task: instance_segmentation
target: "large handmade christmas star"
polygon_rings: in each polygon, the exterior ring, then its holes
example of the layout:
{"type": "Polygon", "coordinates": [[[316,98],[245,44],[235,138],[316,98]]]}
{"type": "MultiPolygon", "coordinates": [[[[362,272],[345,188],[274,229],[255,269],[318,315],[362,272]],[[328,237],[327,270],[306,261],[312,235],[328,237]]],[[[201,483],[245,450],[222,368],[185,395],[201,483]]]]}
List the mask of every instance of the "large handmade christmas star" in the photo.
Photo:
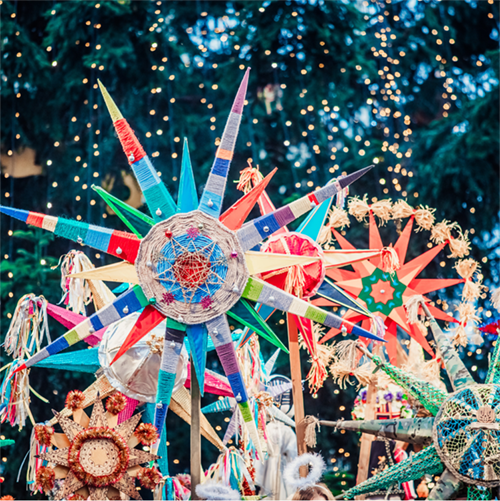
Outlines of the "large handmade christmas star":
{"type": "MultiPolygon", "coordinates": [[[[392,274],[385,270],[383,259],[378,256],[365,261],[352,263],[353,271],[338,269],[327,270],[327,275],[334,280],[336,285],[357,299],[372,313],[382,317],[386,326],[387,342],[386,347],[391,361],[395,362],[397,350],[397,325],[417,341],[428,353],[433,354],[428,342],[416,324],[409,323],[405,305],[412,296],[421,295],[464,282],[464,279],[422,279],[417,277],[439,253],[445,247],[446,243],[439,244],[406,263],[406,256],[415,216],[411,217],[394,245],[394,250],[397,254],[400,265],[392,274]]],[[[380,249],[384,247],[373,214],[370,210],[369,233],[369,249],[380,249]]],[[[362,326],[367,329],[370,321],[362,312],[348,311],[343,318],[352,322],[362,321],[362,326]]],[[[450,322],[457,322],[454,318],[434,306],[427,304],[430,311],[438,319],[450,322]]],[[[342,250],[347,250],[356,248],[335,230],[331,229],[342,250]]],[[[332,329],[319,341],[323,343],[338,333],[339,329],[332,329]]]]}
{"type": "Polygon", "coordinates": [[[247,69],[236,97],[199,204],[188,153],[184,155],[178,200],[176,204],[131,128],[104,87],[100,85],[117,134],[142,191],[152,217],[132,208],[99,188],[100,193],[133,233],[112,230],[85,223],[2,206],[1,211],[18,219],[125,260],[124,262],[105,267],[88,274],[87,278],[121,281],[137,284],[21,365],[17,371],[30,367],[51,355],[65,349],[104,327],[136,311],[144,309],[117,357],[164,319],[168,317],[158,388],[155,422],[158,431],[163,429],[175,379],[176,368],[186,333],[189,339],[201,389],[205,370],[207,330],[211,336],[254,445],[259,449],[259,440],[247,393],[237,361],[226,313],[243,297],[337,329],[343,326],[350,332],[370,338],[379,338],[333,314],[308,303],[252,275],[295,264],[311,257],[262,254],[250,250],[278,230],[322,203],[353,182],[371,168],[363,169],[298,199],[283,207],[242,225],[265,186],[259,187],[246,195],[221,216],[221,211],[227,178],[243,110],[249,74],[247,69]]]}

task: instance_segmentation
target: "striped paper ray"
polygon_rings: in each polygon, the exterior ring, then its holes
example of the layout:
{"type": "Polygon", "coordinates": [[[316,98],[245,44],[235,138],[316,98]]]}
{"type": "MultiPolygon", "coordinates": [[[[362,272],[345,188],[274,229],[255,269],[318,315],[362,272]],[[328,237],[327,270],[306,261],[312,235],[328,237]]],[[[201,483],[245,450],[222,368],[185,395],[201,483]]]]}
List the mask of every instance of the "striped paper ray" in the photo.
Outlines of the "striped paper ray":
{"type": "Polygon", "coordinates": [[[105,306],[69,331],[38,352],[18,368],[16,372],[30,367],[54,354],[58,353],[86,338],[86,337],[135,311],[142,309],[149,304],[147,299],[138,285],[124,293],[111,303],[105,306]]]}
{"type": "Polygon", "coordinates": [[[249,67],[246,71],[237,93],[229,116],[208,178],[202,196],[199,206],[199,209],[209,215],[218,218],[221,212],[222,205],[230,164],[233,157],[235,145],[241,120],[245,99],[249,76],[249,67]]]}
{"type": "Polygon", "coordinates": [[[257,430],[248,400],[248,396],[236,355],[235,349],[232,340],[230,328],[225,314],[207,322],[207,328],[216,348],[216,350],[232,389],[250,436],[259,454],[259,457],[263,457],[257,430]]]}
{"type": "Polygon", "coordinates": [[[374,167],[370,166],[359,170],[324,187],[296,200],[285,206],[270,213],[257,218],[245,225],[237,232],[241,245],[245,251],[251,249],[263,240],[271,236],[274,232],[298,218],[323,202],[329,199],[339,191],[358,179],[374,167]]]}
{"type": "Polygon", "coordinates": [[[56,235],[93,248],[107,253],[128,261],[134,263],[139,249],[140,241],[135,235],[125,232],[110,229],[74,220],[51,216],[40,213],[2,206],[0,206],[0,212],[24,222],[29,225],[35,226],[52,232],[56,235]]]}
{"type": "Polygon", "coordinates": [[[175,203],[167,188],[160,178],[157,172],[128,123],[123,116],[102,83],[98,80],[99,86],[105,102],[112,119],[114,126],[130,165],[139,184],[151,214],[155,222],[161,221],[173,215],[177,210],[175,203]]]}
{"type": "Polygon", "coordinates": [[[361,336],[385,342],[383,339],[349,322],[334,314],[321,309],[280,289],[254,277],[250,277],[241,297],[257,302],[268,305],[281,310],[313,321],[324,325],[328,327],[339,329],[345,326],[347,331],[355,335],[361,336]]]}

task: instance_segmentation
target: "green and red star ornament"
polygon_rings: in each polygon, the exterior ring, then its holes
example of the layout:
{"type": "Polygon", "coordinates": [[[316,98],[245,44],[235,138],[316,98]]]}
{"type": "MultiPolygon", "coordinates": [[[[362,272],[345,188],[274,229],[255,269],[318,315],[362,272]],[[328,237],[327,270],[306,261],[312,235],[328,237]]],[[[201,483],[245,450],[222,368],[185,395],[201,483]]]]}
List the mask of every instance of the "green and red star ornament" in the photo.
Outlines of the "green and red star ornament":
{"type": "MultiPolygon", "coordinates": [[[[392,363],[396,360],[397,348],[397,326],[401,328],[419,343],[429,354],[434,355],[429,343],[416,324],[409,322],[407,311],[405,306],[412,297],[421,295],[465,282],[464,278],[452,279],[424,279],[418,277],[431,262],[446,246],[444,241],[411,260],[407,261],[407,252],[415,218],[412,214],[396,242],[388,248],[394,254],[391,267],[387,261],[378,256],[362,262],[352,262],[353,271],[338,269],[332,269],[327,272],[327,276],[334,280],[335,285],[343,290],[367,309],[370,313],[383,319],[386,331],[386,348],[392,363]]],[[[384,247],[373,212],[370,208],[369,213],[369,249],[380,249],[384,247]]],[[[342,317],[354,322],[360,322],[364,328],[368,328],[370,320],[365,313],[349,311],[342,317]]],[[[356,248],[334,228],[330,229],[342,250],[351,250],[356,248]]],[[[448,322],[457,323],[456,319],[428,303],[428,308],[435,317],[448,322]]],[[[324,343],[340,332],[338,329],[331,329],[319,342],[324,343]]]]}
{"type": "MultiPolygon", "coordinates": [[[[176,204],[129,125],[101,83],[101,88],[115,128],[127,158],[141,188],[154,223],[142,239],[136,234],[109,229],[86,223],[2,206],[2,212],[32,225],[44,228],[58,235],[110,254],[126,261],[111,266],[117,280],[130,282],[134,266],[138,283],[103,308],[37,353],[16,370],[23,370],[50,356],[71,346],[104,327],[136,311],[143,310],[128,340],[133,343],[167,317],[167,322],[161,368],[159,375],[155,422],[156,428],[162,431],[175,379],[175,370],[186,333],[193,329],[190,335],[193,343],[203,343],[207,333],[211,336],[253,442],[260,453],[259,440],[236,355],[226,314],[242,297],[293,314],[307,318],[332,328],[345,328],[354,334],[376,339],[380,338],[330,313],[291,295],[258,278],[256,274],[278,268],[276,257],[266,256],[266,260],[248,251],[277,231],[330,198],[368,171],[371,167],[360,170],[239,227],[228,228],[219,220],[229,167],[233,154],[244,104],[249,74],[247,69],[237,94],[199,204],[188,212],[178,212],[178,207],[186,207],[183,200],[176,204]],[[124,271],[127,279],[117,278],[124,271]],[[210,302],[202,301],[208,295],[210,302]]],[[[186,190],[185,186],[194,186],[191,172],[185,169],[182,192],[194,203],[193,194],[196,190],[186,190]]],[[[135,217],[148,225],[147,220],[134,212],[135,217]]],[[[199,370],[201,363],[195,356],[195,365],[199,370]]],[[[204,348],[191,352],[204,354],[204,348]]],[[[124,209],[125,218],[132,212],[124,209]]],[[[285,267],[292,264],[288,258],[285,267]]]]}

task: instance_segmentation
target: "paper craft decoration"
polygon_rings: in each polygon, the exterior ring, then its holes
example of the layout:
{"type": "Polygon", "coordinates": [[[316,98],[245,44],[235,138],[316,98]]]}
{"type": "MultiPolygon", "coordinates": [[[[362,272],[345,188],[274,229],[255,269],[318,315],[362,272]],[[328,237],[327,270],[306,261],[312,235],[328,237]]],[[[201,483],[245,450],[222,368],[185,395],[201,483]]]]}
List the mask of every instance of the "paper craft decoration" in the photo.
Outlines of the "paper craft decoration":
{"type": "MultiPolygon", "coordinates": [[[[142,228],[130,233],[100,227],[86,223],[5,207],[0,208],[3,213],[117,257],[135,265],[139,283],[38,353],[17,370],[23,370],[52,355],[61,351],[108,325],[138,310],[143,310],[125,345],[131,346],[162,320],[168,318],[158,387],[155,426],[162,431],[175,379],[175,370],[186,332],[190,329],[197,329],[196,340],[201,344],[207,332],[211,336],[253,441],[259,448],[259,440],[236,358],[226,313],[241,298],[250,299],[339,329],[344,324],[349,332],[373,338],[372,334],[342,321],[340,317],[298,299],[249,274],[245,253],[283,227],[329,198],[367,172],[371,167],[355,172],[335,183],[327,185],[271,213],[251,221],[239,228],[230,229],[219,221],[227,177],[243,109],[249,74],[247,69],[237,94],[199,204],[195,198],[194,182],[188,158],[183,159],[183,181],[180,188],[183,199],[176,205],[131,128],[104,87],[99,83],[116,131],[128,160],[141,188],[154,223],[146,233],[144,223],[148,220],[113,198],[115,212],[119,207],[132,226],[139,218],[142,228]],[[182,212],[188,206],[190,212],[182,212]]],[[[203,371],[197,377],[203,381],[203,371]]],[[[196,367],[204,364],[198,360],[196,367]]]]}
{"type": "MultiPolygon", "coordinates": [[[[370,316],[368,311],[337,287],[330,283],[325,283],[325,275],[327,270],[370,258],[381,257],[386,253],[385,249],[361,250],[323,250],[319,244],[323,227],[333,200],[333,197],[325,200],[310,213],[295,233],[290,231],[284,226],[262,245],[260,254],[262,261],[271,264],[267,259],[271,256],[288,256],[301,255],[305,258],[288,267],[274,268],[259,275],[262,280],[298,297],[307,300],[320,292],[322,300],[321,306],[341,305],[370,316]]],[[[326,349],[318,345],[318,332],[311,319],[294,316],[295,322],[300,331],[305,344],[311,356],[311,369],[307,377],[312,392],[316,393],[321,387],[327,375],[326,366],[329,355],[326,349]]],[[[250,165],[240,172],[240,181],[237,188],[249,193],[261,187],[266,181],[258,169],[250,165]]],[[[264,190],[259,200],[259,206],[263,215],[273,212],[275,208],[268,194],[264,190]]],[[[271,306],[257,304],[256,308],[260,316],[267,320],[276,309],[271,306]]],[[[252,329],[246,329],[245,335],[240,342],[241,347],[252,333],[252,329]]],[[[343,198],[343,190],[339,190],[335,196],[343,198]]],[[[341,178],[332,182],[339,183],[341,178]]]]}
{"type": "Polygon", "coordinates": [[[418,479],[426,474],[433,475],[443,474],[429,495],[429,499],[452,499],[465,484],[468,488],[468,499],[495,499],[490,489],[500,485],[500,419],[497,414],[500,407],[500,375],[498,363],[500,356],[500,342],[496,345],[490,361],[488,372],[484,384],[476,383],[451,344],[449,336],[444,334],[431,314],[427,305],[422,304],[436,342],[442,355],[447,374],[453,387],[453,393],[449,394],[430,383],[419,379],[407,372],[381,360],[378,356],[372,355],[361,345],[362,350],[371,357],[376,366],[414,397],[432,414],[432,418],[418,418],[378,421],[338,421],[338,428],[380,435],[386,438],[429,446],[425,449],[375,475],[366,481],[344,492],[344,498],[349,499],[403,482],[418,479]]]}
{"type": "MultiPolygon", "coordinates": [[[[349,294],[373,315],[381,320],[381,334],[385,329],[386,349],[392,364],[396,363],[398,341],[396,336],[398,326],[413,338],[433,357],[433,352],[416,321],[410,318],[408,307],[414,297],[441,289],[470,281],[471,275],[461,272],[461,278],[446,279],[436,278],[419,278],[419,276],[440,252],[448,245],[462,241],[465,237],[454,239],[449,234],[446,240],[436,237],[433,210],[422,208],[413,209],[401,199],[394,204],[389,200],[383,200],[371,205],[366,204],[366,195],[363,199],[353,198],[349,200],[349,213],[362,222],[368,217],[370,250],[384,247],[375,217],[378,217],[380,224],[384,224],[390,219],[399,220],[409,218],[395,243],[389,246],[392,256],[391,262],[386,261],[383,256],[352,264],[354,271],[332,269],[327,271],[327,276],[334,280],[334,285],[349,294]],[[407,262],[407,252],[410,238],[413,230],[431,230],[431,240],[439,243],[433,246],[429,241],[429,249],[413,259],[407,262]]],[[[360,322],[364,328],[368,328],[370,321],[365,313],[353,311],[348,311],[343,317],[353,322],[360,322]]],[[[352,250],[356,248],[334,227],[330,225],[329,229],[342,250],[352,250]]],[[[453,323],[459,323],[454,318],[437,307],[427,304],[429,309],[436,318],[453,323]]],[[[323,344],[341,331],[332,328],[321,340],[323,344]]]]}
{"type": "MultiPolygon", "coordinates": [[[[131,128],[102,84],[101,89],[117,133],[129,162],[146,199],[154,224],[145,233],[144,223],[148,220],[115,199],[115,212],[119,207],[132,226],[139,220],[142,228],[134,233],[112,230],[85,223],[7,207],[0,208],[3,213],[117,257],[135,265],[139,283],[38,353],[18,369],[23,370],[52,355],[61,351],[108,325],[140,309],[145,308],[131,333],[132,345],[164,318],[168,318],[158,389],[155,425],[162,430],[175,379],[175,370],[186,331],[194,325],[205,324],[208,333],[212,338],[252,438],[258,447],[259,441],[233,347],[229,325],[225,313],[242,297],[260,302],[338,328],[344,325],[339,317],[304,302],[250,275],[246,263],[245,253],[278,230],[312,209],[363,175],[369,168],[363,169],[303,197],[273,212],[248,223],[238,229],[229,229],[219,221],[227,177],[243,109],[249,74],[247,70],[236,97],[199,204],[194,198],[195,189],[186,190],[185,186],[194,186],[190,163],[186,157],[183,170],[182,197],[186,196],[196,210],[181,212],[185,201],[176,205],[131,128]]],[[[346,329],[358,335],[375,336],[345,322],[346,329]]],[[[204,329],[198,339],[206,335],[204,329]]]]}
{"type": "MultiPolygon", "coordinates": [[[[115,499],[121,492],[134,499],[142,499],[135,487],[135,477],[148,477],[148,470],[139,465],[155,460],[158,456],[135,448],[139,443],[150,444],[157,434],[152,425],[139,424],[141,414],[136,414],[123,423],[118,424],[116,415],[104,410],[101,400],[96,398],[90,419],[78,401],[72,408],[73,420],[54,411],[56,419],[64,432],[50,441],[58,448],[41,454],[40,459],[48,463],[58,465],[53,469],[44,465],[36,472],[37,484],[43,478],[41,471],[47,479],[53,471],[53,478],[65,479],[55,494],[55,500],[67,499],[74,493],[93,500],[115,499]],[[152,428],[148,432],[153,438],[148,437],[145,432],[148,426],[152,428]]],[[[45,491],[52,491],[50,483],[44,486],[45,491]]],[[[68,401],[74,392],[69,392],[66,406],[71,405],[68,401]]],[[[146,482],[140,481],[144,487],[146,482]]]]}

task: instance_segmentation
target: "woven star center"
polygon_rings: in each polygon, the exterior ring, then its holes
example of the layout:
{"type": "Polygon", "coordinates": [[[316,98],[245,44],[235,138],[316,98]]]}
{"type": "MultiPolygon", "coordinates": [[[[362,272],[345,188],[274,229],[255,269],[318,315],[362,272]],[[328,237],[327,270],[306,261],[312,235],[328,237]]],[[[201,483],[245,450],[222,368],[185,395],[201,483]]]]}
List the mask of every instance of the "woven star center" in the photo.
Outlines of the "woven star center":
{"type": "Polygon", "coordinates": [[[206,282],[211,266],[210,260],[201,252],[186,252],[177,258],[172,268],[175,278],[181,287],[190,288],[196,288],[206,282]]]}

